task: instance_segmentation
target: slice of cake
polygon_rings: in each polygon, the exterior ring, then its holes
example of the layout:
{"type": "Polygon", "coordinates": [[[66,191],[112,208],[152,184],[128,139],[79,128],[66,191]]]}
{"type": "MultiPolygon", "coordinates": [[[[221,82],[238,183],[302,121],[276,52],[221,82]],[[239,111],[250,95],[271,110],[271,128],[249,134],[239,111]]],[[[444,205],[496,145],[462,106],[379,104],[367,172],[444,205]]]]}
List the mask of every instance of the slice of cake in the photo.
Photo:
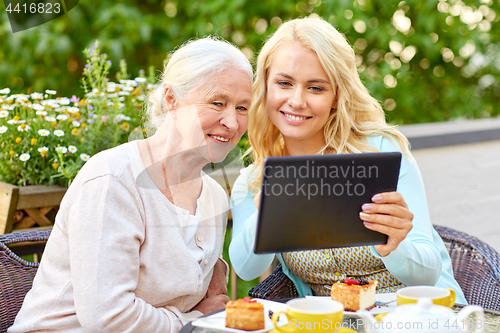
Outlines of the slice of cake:
{"type": "Polygon", "coordinates": [[[376,301],[375,294],[378,281],[374,281],[358,280],[346,278],[343,282],[334,283],[331,289],[331,296],[332,300],[339,301],[344,305],[345,311],[354,312],[361,309],[369,310],[376,306],[376,301]]]}
{"type": "Polygon", "coordinates": [[[250,300],[248,296],[243,299],[239,299],[235,301],[229,301],[226,305],[226,313],[225,326],[231,328],[239,329],[249,331],[257,330],[265,328],[264,310],[264,306],[254,300],[250,300]]]}

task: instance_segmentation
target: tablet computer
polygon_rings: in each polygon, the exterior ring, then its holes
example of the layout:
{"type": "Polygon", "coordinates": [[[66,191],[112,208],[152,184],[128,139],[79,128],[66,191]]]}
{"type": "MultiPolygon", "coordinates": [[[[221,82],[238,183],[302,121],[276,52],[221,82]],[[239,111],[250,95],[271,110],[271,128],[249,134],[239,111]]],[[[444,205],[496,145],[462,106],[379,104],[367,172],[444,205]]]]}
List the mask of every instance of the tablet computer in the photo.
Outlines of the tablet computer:
{"type": "Polygon", "coordinates": [[[254,253],[273,253],[328,248],[385,244],[388,236],[368,229],[367,230],[359,216],[363,204],[372,202],[371,198],[377,193],[396,191],[401,161],[401,153],[374,153],[275,157],[265,159],[254,253]]]}

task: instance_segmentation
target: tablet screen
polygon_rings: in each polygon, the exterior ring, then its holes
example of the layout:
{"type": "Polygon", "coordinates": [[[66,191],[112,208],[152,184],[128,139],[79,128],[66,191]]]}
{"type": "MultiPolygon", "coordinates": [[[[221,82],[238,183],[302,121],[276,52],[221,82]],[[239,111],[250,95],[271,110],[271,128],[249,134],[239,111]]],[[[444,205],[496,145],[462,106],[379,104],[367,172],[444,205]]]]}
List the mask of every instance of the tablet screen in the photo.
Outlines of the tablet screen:
{"type": "Polygon", "coordinates": [[[274,253],[327,248],[384,244],[388,240],[386,235],[367,229],[358,215],[363,204],[372,202],[371,198],[378,193],[396,191],[401,161],[401,153],[377,153],[275,157],[266,159],[264,169],[255,246],[254,253],[274,253]]]}

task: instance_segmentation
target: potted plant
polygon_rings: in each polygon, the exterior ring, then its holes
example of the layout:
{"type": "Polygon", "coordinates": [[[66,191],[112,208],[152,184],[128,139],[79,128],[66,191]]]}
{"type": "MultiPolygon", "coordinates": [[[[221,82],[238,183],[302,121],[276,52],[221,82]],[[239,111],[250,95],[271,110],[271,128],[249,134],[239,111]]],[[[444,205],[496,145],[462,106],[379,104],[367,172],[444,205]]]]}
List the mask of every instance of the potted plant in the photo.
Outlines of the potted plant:
{"type": "Polygon", "coordinates": [[[142,137],[141,121],[143,101],[153,87],[154,69],[150,69],[148,78],[142,70],[138,77],[133,80],[128,79],[125,61],[120,64],[121,71],[117,74],[118,82],[111,82],[108,78],[109,70],[112,64],[105,54],[101,54],[97,40],[93,47],[84,51],[87,58],[82,80],[85,94],[84,98],[72,97],[58,97],[56,91],[47,90],[43,93],[21,94],[10,94],[10,88],[0,89],[0,233],[6,233],[13,230],[37,226],[48,226],[52,225],[60,202],[67,188],[86,161],[92,156],[100,151],[114,147],[128,141],[131,136],[142,137]]]}

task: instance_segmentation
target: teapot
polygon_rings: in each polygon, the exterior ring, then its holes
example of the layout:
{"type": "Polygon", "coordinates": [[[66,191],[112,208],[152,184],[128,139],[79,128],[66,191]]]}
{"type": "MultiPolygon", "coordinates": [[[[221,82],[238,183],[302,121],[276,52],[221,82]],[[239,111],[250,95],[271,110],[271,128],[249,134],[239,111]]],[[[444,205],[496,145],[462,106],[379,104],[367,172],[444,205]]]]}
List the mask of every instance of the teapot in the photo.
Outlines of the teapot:
{"type": "Polygon", "coordinates": [[[364,321],[366,333],[412,333],[416,332],[437,333],[464,333],[469,332],[469,328],[473,328],[466,318],[475,312],[476,318],[476,324],[473,333],[479,333],[483,331],[484,321],[484,312],[482,308],[478,306],[466,306],[456,314],[449,308],[439,305],[434,305],[431,299],[423,298],[418,300],[417,304],[408,304],[396,307],[396,310],[385,315],[379,323],[367,310],[364,310],[356,312],[364,321]]]}

